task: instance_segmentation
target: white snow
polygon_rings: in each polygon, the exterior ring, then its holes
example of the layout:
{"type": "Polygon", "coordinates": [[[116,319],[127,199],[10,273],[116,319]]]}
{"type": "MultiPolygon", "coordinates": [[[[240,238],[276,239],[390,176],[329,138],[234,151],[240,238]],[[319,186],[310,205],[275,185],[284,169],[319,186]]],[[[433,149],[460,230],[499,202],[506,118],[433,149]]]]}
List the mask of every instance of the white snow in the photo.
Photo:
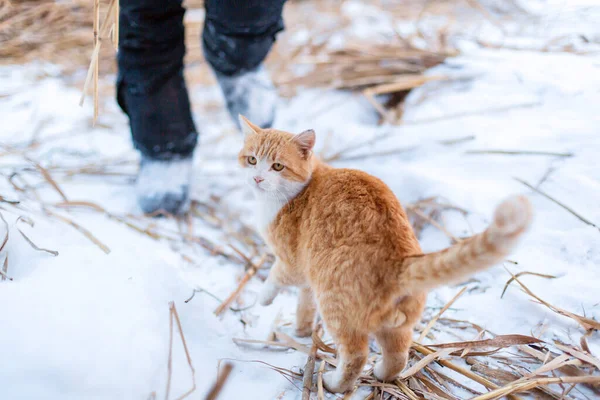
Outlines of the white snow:
{"type": "MultiPolygon", "coordinates": [[[[173,221],[140,218],[132,185],[138,159],[130,144],[126,120],[108,100],[98,127],[90,127],[90,108],[77,108],[79,91],[63,84],[49,66],[32,65],[0,67],[0,195],[7,200],[22,200],[18,207],[0,202],[0,211],[10,226],[8,243],[0,258],[8,257],[8,274],[13,280],[0,283],[0,397],[4,399],[145,399],[154,391],[159,399],[165,395],[169,333],[169,302],[175,302],[196,373],[197,392],[191,398],[202,398],[214,381],[220,360],[234,360],[233,377],[222,394],[222,399],[300,399],[298,380],[292,383],[260,362],[298,371],[305,364],[305,356],[293,351],[251,350],[234,345],[232,338],[266,339],[279,311],[285,323],[294,321],[295,295],[287,290],[269,308],[256,305],[239,313],[227,310],[221,318],[212,314],[220,302],[200,291],[186,304],[194,289],[204,289],[222,300],[231,294],[244,272],[241,266],[213,255],[192,242],[156,241],[103,214],[84,208],[65,210],[51,206],[64,200],[38,173],[22,171],[25,166],[35,169],[20,153],[34,140],[39,144],[25,154],[48,168],[70,201],[94,202],[116,216],[136,215],[140,226],[151,226],[175,238],[181,228],[173,221]],[[78,222],[111,250],[108,255],[74,228],[41,212],[40,201],[53,212],[78,222]],[[65,175],[65,169],[102,166],[119,176],[65,175]],[[16,171],[15,184],[35,187],[40,199],[18,192],[7,179],[16,171]],[[38,246],[58,251],[58,257],[34,250],[19,233],[19,228],[38,246]],[[33,228],[16,219],[21,215],[33,219],[33,228]]],[[[559,276],[552,280],[527,275],[521,278],[535,294],[554,305],[591,318],[600,318],[600,230],[581,221],[569,212],[518,182],[515,177],[532,184],[600,227],[600,56],[501,50],[472,50],[430,72],[458,75],[458,80],[433,83],[410,93],[402,126],[376,126],[377,116],[361,95],[307,89],[281,105],[275,126],[298,133],[309,128],[317,132],[317,150],[329,155],[356,144],[367,143],[344,155],[365,155],[334,165],[362,169],[386,181],[404,204],[435,195],[471,212],[466,219],[452,210],[443,213],[444,223],[455,236],[467,236],[486,227],[497,204],[510,194],[524,193],[531,199],[536,213],[533,228],[506,268],[513,273],[528,271],[559,276]],[[472,154],[480,150],[538,151],[571,154],[573,156],[472,154]],[[390,155],[375,155],[392,149],[410,149],[390,155]],[[450,145],[441,141],[473,137],[450,145]]],[[[497,334],[535,334],[544,339],[578,343],[584,331],[574,322],[535,303],[514,284],[500,297],[509,273],[500,265],[477,276],[467,292],[446,313],[446,317],[471,321],[497,334]]],[[[196,115],[202,134],[195,161],[194,199],[218,206],[219,212],[251,223],[254,212],[253,199],[235,159],[242,139],[225,111],[196,115]]],[[[191,388],[192,379],[178,335],[174,335],[172,396],[178,396],[191,388]]],[[[208,219],[194,218],[193,233],[223,245],[234,241],[229,233],[213,228],[208,219]]],[[[422,232],[421,243],[426,252],[448,247],[449,238],[431,226],[422,232]]],[[[438,289],[429,296],[429,313],[434,313],[459,291],[455,287],[438,289]]],[[[233,306],[243,308],[255,304],[261,283],[254,277],[233,306]]],[[[220,97],[216,87],[193,88],[192,98],[198,109],[220,97]]],[[[596,332],[588,339],[592,352],[600,355],[600,338],[596,332]]],[[[0,241],[5,232],[0,221],[0,241]]]]}

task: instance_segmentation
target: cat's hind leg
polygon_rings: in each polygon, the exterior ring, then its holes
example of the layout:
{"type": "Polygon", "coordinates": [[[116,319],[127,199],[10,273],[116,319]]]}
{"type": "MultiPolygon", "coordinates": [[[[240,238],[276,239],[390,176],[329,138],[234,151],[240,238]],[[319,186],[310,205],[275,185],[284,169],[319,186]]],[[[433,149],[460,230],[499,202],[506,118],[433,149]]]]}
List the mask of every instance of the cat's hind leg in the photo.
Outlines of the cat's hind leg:
{"type": "Polygon", "coordinates": [[[397,378],[407,364],[408,360],[409,351],[412,341],[412,329],[405,326],[392,328],[383,326],[375,335],[376,339],[382,349],[383,358],[376,362],[374,369],[374,374],[377,379],[384,382],[391,381],[397,378]]]}
{"type": "Polygon", "coordinates": [[[334,371],[328,372],[323,375],[323,382],[326,389],[333,393],[344,393],[353,389],[356,381],[362,371],[368,356],[368,334],[347,332],[340,334],[332,334],[337,344],[338,364],[334,371]]]}
{"type": "Polygon", "coordinates": [[[317,298],[319,305],[319,309],[327,330],[331,335],[337,346],[337,366],[335,371],[328,372],[323,375],[323,382],[328,391],[335,393],[343,393],[353,389],[356,381],[362,371],[368,356],[368,331],[360,329],[360,321],[357,325],[356,317],[351,310],[352,303],[341,291],[317,293],[317,298]]]}

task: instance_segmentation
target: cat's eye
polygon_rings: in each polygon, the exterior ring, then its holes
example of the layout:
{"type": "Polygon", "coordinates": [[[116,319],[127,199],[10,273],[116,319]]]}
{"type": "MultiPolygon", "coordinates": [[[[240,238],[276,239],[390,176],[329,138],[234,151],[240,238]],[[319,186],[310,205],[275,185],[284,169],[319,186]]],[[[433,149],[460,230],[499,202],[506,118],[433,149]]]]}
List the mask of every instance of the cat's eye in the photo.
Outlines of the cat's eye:
{"type": "Polygon", "coordinates": [[[247,158],[247,162],[251,165],[255,165],[257,164],[257,160],[254,156],[250,156],[247,158]]]}
{"type": "Polygon", "coordinates": [[[274,163],[272,166],[273,170],[278,171],[284,170],[283,169],[284,167],[285,166],[279,163],[274,163]]]}

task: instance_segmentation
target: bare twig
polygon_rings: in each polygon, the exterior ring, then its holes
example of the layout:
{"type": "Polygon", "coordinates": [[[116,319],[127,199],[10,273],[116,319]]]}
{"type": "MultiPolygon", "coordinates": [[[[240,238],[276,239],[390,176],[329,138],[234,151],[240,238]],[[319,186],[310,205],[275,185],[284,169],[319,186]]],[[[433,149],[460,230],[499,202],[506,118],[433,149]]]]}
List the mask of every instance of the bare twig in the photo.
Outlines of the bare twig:
{"type": "Polygon", "coordinates": [[[45,252],[54,255],[52,256],[57,256],[59,255],[58,251],[51,250],[43,248],[38,247],[35,243],[32,242],[30,238],[25,235],[21,230],[22,229],[17,228],[19,232],[32,248],[36,250],[41,252],[45,252]]]}
{"type": "Polygon", "coordinates": [[[567,157],[571,157],[575,154],[569,152],[565,153],[548,152],[540,151],[524,151],[526,150],[521,151],[501,150],[467,150],[464,154],[485,154],[508,155],[537,155],[546,156],[567,157]]]}
{"type": "Polygon", "coordinates": [[[6,232],[5,236],[1,244],[0,245],[0,252],[4,249],[9,239],[9,225],[8,223],[1,212],[0,213],[0,218],[5,226],[6,232]]]}
{"type": "Polygon", "coordinates": [[[574,320],[580,324],[586,331],[593,329],[600,330],[600,322],[596,321],[593,319],[578,315],[555,306],[543,300],[535,294],[516,277],[513,276],[515,282],[517,282],[526,293],[533,298],[538,302],[553,311],[559,314],[570,318],[574,320]]]}
{"type": "Polygon", "coordinates": [[[429,322],[422,332],[417,340],[418,342],[422,342],[427,335],[429,331],[445,311],[449,309],[456,300],[466,291],[467,287],[465,286],[448,302],[446,304],[429,322]]]}
{"type": "Polygon", "coordinates": [[[7,254],[4,261],[2,270],[0,270],[0,276],[1,276],[3,281],[8,279],[8,280],[12,281],[13,280],[11,277],[7,276],[8,266],[8,254],[7,254]]]}
{"type": "Polygon", "coordinates": [[[30,162],[37,168],[48,183],[52,186],[65,202],[69,202],[65,194],[61,189],[57,183],[52,177],[51,175],[46,168],[43,167],[38,163],[30,159],[26,159],[30,162]]]}
{"type": "Polygon", "coordinates": [[[265,253],[262,257],[258,264],[252,265],[248,270],[240,282],[238,286],[225,301],[221,304],[215,309],[214,314],[218,316],[222,314],[225,309],[229,307],[232,302],[236,299],[241,292],[245,286],[256,273],[259,268],[263,265],[267,258],[265,253]]]}
{"type": "MultiPolygon", "coordinates": [[[[474,373],[456,365],[446,360],[441,359],[436,361],[443,366],[461,374],[482,385],[489,389],[498,389],[499,386],[488,380],[474,373]]],[[[429,349],[426,347],[416,343],[413,343],[412,347],[417,351],[422,354],[427,355],[435,353],[434,351],[429,349]]]]}
{"type": "Polygon", "coordinates": [[[217,381],[212,385],[211,389],[205,398],[205,400],[215,400],[217,399],[225,384],[233,368],[233,364],[229,363],[224,363],[222,370],[218,372],[217,381]]]}
{"type": "Polygon", "coordinates": [[[48,214],[55,217],[71,226],[77,230],[81,233],[88,239],[96,245],[106,254],[110,254],[110,249],[93,235],[92,233],[78,224],[72,220],[59,214],[53,212],[46,208],[44,211],[48,214]]]}
{"type": "MultiPolygon", "coordinates": [[[[116,0],[111,0],[109,4],[106,16],[101,26],[99,35],[97,36],[97,40],[95,41],[90,63],[84,86],[80,100],[80,106],[83,105],[89,86],[95,75],[96,68],[98,64],[98,60],[100,49],[102,42],[102,38],[105,38],[112,25],[110,22],[112,21],[114,16],[113,9],[114,9],[116,0]]],[[[94,97],[95,104],[97,104],[97,98],[94,97]]],[[[96,118],[96,112],[95,110],[94,123],[96,118]]],[[[98,94],[95,90],[94,95],[98,94]]],[[[97,88],[97,81],[95,85],[97,88]]]]}
{"type": "Polygon", "coordinates": [[[449,238],[455,243],[461,242],[462,240],[458,238],[451,233],[444,227],[436,221],[431,218],[416,207],[409,205],[405,206],[406,210],[413,213],[422,218],[437,228],[445,234],[449,238]]]}
{"type": "Polygon", "coordinates": [[[169,322],[169,349],[167,369],[168,369],[167,383],[165,396],[165,400],[169,400],[172,372],[172,362],[173,340],[173,321],[176,322],[188,364],[190,368],[192,376],[192,388],[182,395],[176,398],[178,400],[182,400],[192,394],[196,389],[195,372],[181,325],[181,323],[174,302],[169,302],[169,313],[170,317],[169,322]]]}
{"type": "Polygon", "coordinates": [[[558,277],[551,275],[549,275],[538,273],[526,271],[522,271],[512,276],[506,283],[503,290],[501,295],[500,298],[503,298],[504,295],[509,286],[512,282],[512,281],[521,276],[528,275],[532,275],[549,279],[555,279],[558,277]]]}
{"type": "Polygon", "coordinates": [[[317,384],[317,394],[318,400],[323,400],[325,399],[324,394],[323,379],[323,375],[325,367],[325,362],[321,361],[318,371],[317,384]]]}
{"type": "Polygon", "coordinates": [[[304,369],[303,383],[302,400],[310,400],[310,396],[312,387],[313,376],[316,356],[317,346],[313,344],[312,349],[311,347],[311,352],[308,357],[304,369]]]}
{"type": "Polygon", "coordinates": [[[474,398],[471,400],[485,400],[498,399],[509,394],[527,391],[540,386],[546,386],[551,384],[574,383],[581,383],[596,384],[600,383],[600,376],[593,376],[570,377],[545,377],[522,381],[517,383],[513,382],[501,388],[496,389],[490,392],[474,398]]]}

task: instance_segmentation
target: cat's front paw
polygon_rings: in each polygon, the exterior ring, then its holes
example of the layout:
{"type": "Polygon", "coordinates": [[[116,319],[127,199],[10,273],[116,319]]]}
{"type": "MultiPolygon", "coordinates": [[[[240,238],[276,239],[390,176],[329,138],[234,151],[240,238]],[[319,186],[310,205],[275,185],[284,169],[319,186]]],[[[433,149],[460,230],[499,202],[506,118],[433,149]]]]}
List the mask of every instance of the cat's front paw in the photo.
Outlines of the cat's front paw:
{"type": "Polygon", "coordinates": [[[295,334],[297,337],[304,338],[309,337],[311,336],[313,331],[312,324],[305,326],[297,326],[295,330],[295,334]]]}
{"type": "Polygon", "coordinates": [[[262,306],[266,306],[271,305],[273,301],[277,295],[279,291],[278,287],[267,281],[263,285],[262,289],[259,295],[259,302],[262,306]]]}
{"type": "Polygon", "coordinates": [[[335,371],[331,371],[323,374],[323,385],[329,392],[334,393],[345,393],[352,389],[354,385],[344,382],[340,379],[339,374],[335,371]]]}

